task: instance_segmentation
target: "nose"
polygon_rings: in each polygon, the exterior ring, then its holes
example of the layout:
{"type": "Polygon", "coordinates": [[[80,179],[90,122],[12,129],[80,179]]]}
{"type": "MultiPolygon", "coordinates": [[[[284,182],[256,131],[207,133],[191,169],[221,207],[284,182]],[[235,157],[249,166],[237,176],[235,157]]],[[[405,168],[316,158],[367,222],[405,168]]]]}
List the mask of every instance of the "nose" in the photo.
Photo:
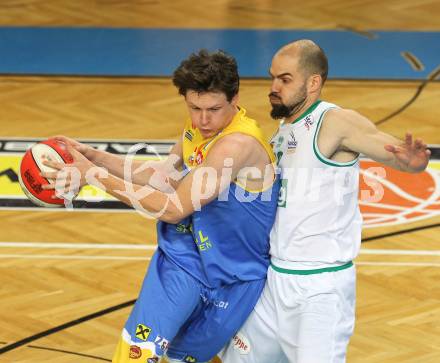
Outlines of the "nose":
{"type": "Polygon", "coordinates": [[[271,88],[271,92],[278,93],[279,93],[280,90],[279,83],[275,78],[274,80],[272,80],[271,88]]]}
{"type": "Polygon", "coordinates": [[[208,111],[206,110],[202,110],[201,112],[199,121],[201,126],[206,126],[209,122],[209,118],[208,111]]]}

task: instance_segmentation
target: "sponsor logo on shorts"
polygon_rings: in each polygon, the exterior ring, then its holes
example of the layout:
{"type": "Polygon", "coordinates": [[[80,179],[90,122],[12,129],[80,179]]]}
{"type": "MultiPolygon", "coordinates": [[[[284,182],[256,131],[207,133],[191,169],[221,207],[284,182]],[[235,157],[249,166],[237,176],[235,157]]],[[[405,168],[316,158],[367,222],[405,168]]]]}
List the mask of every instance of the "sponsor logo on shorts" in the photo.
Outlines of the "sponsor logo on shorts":
{"type": "Polygon", "coordinates": [[[135,345],[131,345],[133,346],[130,346],[129,357],[131,359],[138,359],[142,356],[142,352],[141,348],[135,345]]]}
{"type": "Polygon", "coordinates": [[[228,301],[214,300],[209,300],[205,295],[201,294],[200,295],[200,296],[203,302],[207,305],[209,305],[211,302],[215,307],[223,309],[227,309],[229,302],[228,301]]]}
{"type": "Polygon", "coordinates": [[[195,363],[197,362],[196,358],[192,357],[194,356],[188,355],[184,358],[184,362],[191,363],[195,363]]]}
{"type": "Polygon", "coordinates": [[[213,305],[219,308],[226,309],[227,309],[227,308],[229,304],[229,302],[225,301],[213,301],[213,305]]]}
{"type": "Polygon", "coordinates": [[[155,339],[154,342],[159,349],[163,351],[166,351],[169,345],[169,341],[166,339],[158,335],[155,339]]]}
{"type": "Polygon", "coordinates": [[[152,329],[142,324],[138,324],[136,328],[136,331],[135,336],[139,339],[145,341],[146,341],[150,334],[152,330],[152,329]]]}
{"type": "Polygon", "coordinates": [[[248,340],[243,334],[239,332],[234,336],[233,341],[233,348],[238,351],[241,355],[244,355],[249,354],[251,348],[248,340]]]}

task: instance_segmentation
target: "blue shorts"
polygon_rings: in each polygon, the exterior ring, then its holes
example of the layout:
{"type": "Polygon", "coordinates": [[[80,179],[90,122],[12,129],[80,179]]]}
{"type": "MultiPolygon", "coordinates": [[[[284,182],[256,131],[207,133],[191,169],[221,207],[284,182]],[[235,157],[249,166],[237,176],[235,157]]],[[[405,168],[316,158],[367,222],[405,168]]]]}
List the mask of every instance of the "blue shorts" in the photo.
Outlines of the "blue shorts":
{"type": "Polygon", "coordinates": [[[265,280],[259,280],[244,282],[240,282],[218,288],[208,288],[168,259],[162,251],[158,248],[152,259],[138,299],[131,313],[125,326],[112,362],[116,363],[135,362],[156,363],[166,351],[169,357],[184,362],[203,362],[211,360],[233,336],[243,324],[253,309],[264,287],[265,280]]]}

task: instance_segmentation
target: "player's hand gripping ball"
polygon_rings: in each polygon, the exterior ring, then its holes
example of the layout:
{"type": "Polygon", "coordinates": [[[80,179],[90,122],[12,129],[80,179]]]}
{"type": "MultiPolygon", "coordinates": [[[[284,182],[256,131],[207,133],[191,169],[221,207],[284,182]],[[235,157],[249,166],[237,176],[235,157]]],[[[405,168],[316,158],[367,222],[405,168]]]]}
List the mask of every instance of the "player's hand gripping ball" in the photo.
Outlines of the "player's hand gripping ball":
{"type": "Polygon", "coordinates": [[[73,158],[66,148],[65,144],[60,143],[53,138],[37,143],[27,150],[23,157],[20,167],[19,180],[20,185],[27,197],[36,205],[47,207],[59,207],[64,205],[64,199],[57,197],[54,189],[43,189],[42,186],[49,184],[49,180],[40,175],[41,172],[53,172],[57,170],[43,164],[43,160],[49,160],[61,163],[69,164],[73,162],[73,158]]]}

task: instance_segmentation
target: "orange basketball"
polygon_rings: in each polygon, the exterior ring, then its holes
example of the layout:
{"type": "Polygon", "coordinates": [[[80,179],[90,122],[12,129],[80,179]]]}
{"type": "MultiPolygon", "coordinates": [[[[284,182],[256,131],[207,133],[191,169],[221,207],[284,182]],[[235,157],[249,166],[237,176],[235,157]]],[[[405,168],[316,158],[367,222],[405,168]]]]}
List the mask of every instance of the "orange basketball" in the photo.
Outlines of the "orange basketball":
{"type": "Polygon", "coordinates": [[[65,163],[73,163],[72,155],[68,152],[64,144],[59,143],[54,139],[49,139],[38,143],[27,150],[22,159],[20,167],[19,180],[20,185],[26,195],[34,204],[46,207],[59,207],[64,205],[64,199],[51,197],[55,195],[55,190],[44,190],[42,187],[50,182],[45,178],[40,176],[40,172],[51,172],[55,170],[43,164],[43,157],[50,160],[65,163]]]}

